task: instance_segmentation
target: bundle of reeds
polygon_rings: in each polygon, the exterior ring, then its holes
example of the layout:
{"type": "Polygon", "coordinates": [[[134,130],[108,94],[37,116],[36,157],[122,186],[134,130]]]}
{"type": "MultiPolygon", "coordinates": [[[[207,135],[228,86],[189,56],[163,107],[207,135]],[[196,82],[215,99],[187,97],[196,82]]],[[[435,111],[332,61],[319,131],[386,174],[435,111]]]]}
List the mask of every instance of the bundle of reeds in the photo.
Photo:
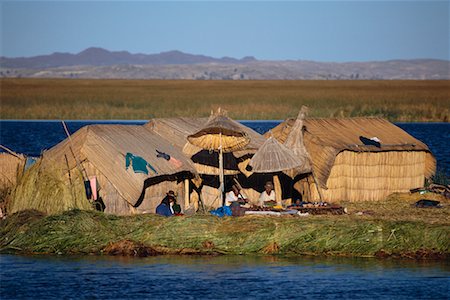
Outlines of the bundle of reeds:
{"type": "Polygon", "coordinates": [[[23,174],[12,195],[12,198],[8,206],[8,212],[12,213],[28,209],[35,209],[50,214],[60,213],[67,210],[76,208],[87,210],[93,209],[91,203],[87,200],[85,192],[83,179],[80,173],[72,172],[70,178],[67,178],[67,170],[57,164],[47,164],[44,168],[41,160],[40,160],[23,174]]]}

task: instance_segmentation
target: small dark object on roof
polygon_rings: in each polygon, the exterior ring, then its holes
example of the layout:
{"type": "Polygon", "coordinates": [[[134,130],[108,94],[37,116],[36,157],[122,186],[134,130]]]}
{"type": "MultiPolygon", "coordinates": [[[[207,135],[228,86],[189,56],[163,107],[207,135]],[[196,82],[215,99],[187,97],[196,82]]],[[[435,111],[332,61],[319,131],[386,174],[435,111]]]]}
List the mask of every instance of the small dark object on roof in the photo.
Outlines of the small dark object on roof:
{"type": "Polygon", "coordinates": [[[167,154],[156,149],[158,159],[159,158],[161,157],[167,160],[168,162],[170,159],[170,155],[167,154]]]}
{"type": "Polygon", "coordinates": [[[442,206],[440,203],[440,201],[430,200],[425,199],[421,199],[415,203],[415,206],[419,208],[441,208],[442,206]]]}
{"type": "Polygon", "coordinates": [[[370,145],[375,146],[379,148],[381,147],[381,143],[374,139],[375,138],[370,139],[363,136],[360,136],[359,138],[361,142],[365,145],[370,145]]]}

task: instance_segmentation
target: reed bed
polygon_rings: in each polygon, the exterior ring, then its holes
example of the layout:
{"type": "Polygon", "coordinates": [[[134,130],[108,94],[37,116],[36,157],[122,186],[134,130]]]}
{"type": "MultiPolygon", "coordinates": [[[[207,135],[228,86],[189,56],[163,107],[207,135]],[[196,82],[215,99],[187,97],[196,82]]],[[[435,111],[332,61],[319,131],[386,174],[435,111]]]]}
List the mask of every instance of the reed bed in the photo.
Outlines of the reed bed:
{"type": "Polygon", "coordinates": [[[2,119],[149,119],[157,117],[177,117],[186,116],[206,117],[219,106],[229,111],[233,119],[284,119],[288,117],[295,117],[302,104],[311,107],[311,117],[335,117],[380,116],[392,121],[441,121],[448,122],[450,118],[450,86],[448,81],[288,81],[202,81],[150,80],[30,79],[0,79],[2,109],[0,113],[2,119]]]}
{"type": "Polygon", "coordinates": [[[380,252],[391,254],[431,251],[448,257],[449,251],[450,222],[448,205],[441,209],[424,209],[412,208],[409,201],[400,200],[398,194],[381,206],[377,206],[367,203],[374,213],[361,216],[354,214],[361,208],[368,208],[360,203],[349,203],[350,214],[342,216],[270,217],[251,216],[219,218],[207,215],[167,218],[154,215],[143,215],[124,217],[113,216],[93,211],[70,210],[59,215],[45,217],[37,212],[24,211],[10,216],[0,222],[0,251],[17,251],[35,253],[57,253],[61,254],[84,253],[100,254],[117,244],[136,245],[151,247],[155,253],[225,254],[326,255],[373,256],[380,252]]]}

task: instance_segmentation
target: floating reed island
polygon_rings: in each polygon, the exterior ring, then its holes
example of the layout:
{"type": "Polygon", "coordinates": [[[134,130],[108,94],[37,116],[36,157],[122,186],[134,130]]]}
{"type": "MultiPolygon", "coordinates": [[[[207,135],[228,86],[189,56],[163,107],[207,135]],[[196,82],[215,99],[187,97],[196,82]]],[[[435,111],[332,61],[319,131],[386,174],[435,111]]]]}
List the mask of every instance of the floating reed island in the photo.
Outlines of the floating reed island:
{"type": "Polygon", "coordinates": [[[184,251],[196,253],[274,253],[285,254],[326,253],[336,255],[374,256],[379,251],[390,254],[420,251],[449,254],[449,212],[445,197],[430,193],[426,197],[441,200],[445,208],[420,212],[410,206],[415,198],[400,196],[390,199],[391,195],[407,195],[412,190],[422,188],[435,172],[436,160],[427,146],[387,120],[377,118],[319,119],[307,118],[307,108],[302,108],[297,119],[288,119],[264,136],[227,117],[226,113],[220,110],[209,118],[172,118],[154,119],[144,125],[90,125],[82,128],[57,145],[43,153],[30,168],[22,155],[2,154],[1,164],[9,165],[1,181],[10,191],[5,196],[3,212],[8,215],[1,225],[0,249],[16,249],[30,252],[95,253],[119,253],[121,243],[136,253],[180,253],[184,251]],[[235,184],[239,185],[251,204],[255,206],[267,180],[273,180],[280,210],[295,202],[338,204],[348,207],[350,216],[329,216],[251,217],[217,219],[206,212],[224,205],[223,196],[235,184]],[[183,216],[166,219],[153,214],[168,190],[175,191],[183,216]],[[394,214],[385,214],[386,204],[394,214]]]}

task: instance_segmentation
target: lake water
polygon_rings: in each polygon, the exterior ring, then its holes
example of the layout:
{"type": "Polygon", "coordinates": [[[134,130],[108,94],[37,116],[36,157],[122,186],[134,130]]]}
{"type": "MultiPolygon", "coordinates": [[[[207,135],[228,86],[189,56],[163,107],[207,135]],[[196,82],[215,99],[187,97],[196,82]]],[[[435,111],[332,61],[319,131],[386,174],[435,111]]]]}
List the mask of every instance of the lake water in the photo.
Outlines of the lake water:
{"type": "MultiPolygon", "coordinates": [[[[57,121],[8,121],[2,120],[0,123],[0,143],[16,152],[38,157],[44,149],[50,148],[66,138],[61,122],[57,121]]],[[[397,123],[397,125],[415,137],[427,144],[435,156],[437,160],[438,169],[450,176],[450,123],[397,123]]],[[[147,121],[68,121],[67,125],[71,133],[86,125],[91,124],[143,124],[147,121]]],[[[264,133],[279,124],[281,121],[242,121],[242,123],[260,133],[264,133]]]]}
{"type": "Polygon", "coordinates": [[[202,299],[331,299],[448,299],[450,268],[448,262],[419,262],[415,261],[337,258],[292,258],[235,256],[219,257],[151,257],[143,258],[97,257],[26,256],[0,255],[1,278],[0,291],[0,299],[202,299]]]}
{"type": "MultiPolygon", "coordinates": [[[[385,260],[354,258],[318,258],[304,257],[290,258],[243,256],[211,257],[150,257],[146,258],[34,256],[0,255],[0,299],[172,299],[176,298],[189,299],[290,299],[294,298],[321,299],[449,299],[450,271],[449,262],[425,262],[401,260],[385,260]]],[[[18,152],[37,157],[43,150],[51,147],[66,137],[60,122],[42,121],[0,121],[0,143],[18,152]]],[[[437,158],[439,168],[450,175],[450,123],[414,123],[397,125],[426,143],[437,158]]],[[[241,122],[262,134],[277,125],[279,121],[241,122]]],[[[99,123],[125,123],[120,121],[98,122],[73,121],[67,123],[71,133],[85,125],[99,123]]],[[[126,122],[126,124],[144,124],[144,121],[126,122]]]]}

